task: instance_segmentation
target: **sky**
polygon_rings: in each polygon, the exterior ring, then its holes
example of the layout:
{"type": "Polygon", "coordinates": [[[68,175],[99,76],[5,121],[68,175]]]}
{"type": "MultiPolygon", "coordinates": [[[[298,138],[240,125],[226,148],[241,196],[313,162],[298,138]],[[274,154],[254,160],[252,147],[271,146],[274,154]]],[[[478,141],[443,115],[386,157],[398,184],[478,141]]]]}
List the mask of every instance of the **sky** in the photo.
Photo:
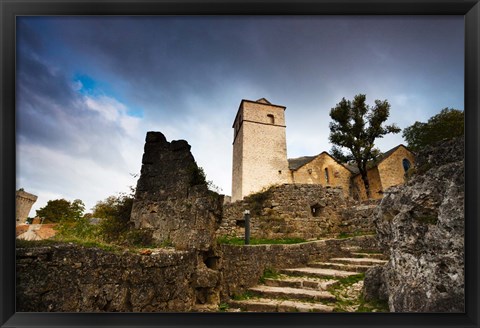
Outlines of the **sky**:
{"type": "MultiPolygon", "coordinates": [[[[368,104],[373,105],[375,100],[388,100],[391,106],[388,124],[395,123],[402,129],[418,121],[424,122],[444,108],[464,109],[464,16],[146,16],[44,17],[26,16],[17,18],[16,71],[16,187],[39,196],[29,215],[53,199],[82,200],[88,213],[97,202],[136,186],[147,131],[161,131],[169,141],[183,139],[189,142],[193,156],[211,181],[226,195],[231,195],[233,121],[242,99],[254,100],[265,98],[274,104],[285,106],[287,149],[288,158],[315,155],[331,149],[329,141],[329,112],[342,98],[351,99],[357,94],[366,94],[368,104]]],[[[400,133],[379,139],[376,145],[384,152],[404,142],[400,133]]]]}

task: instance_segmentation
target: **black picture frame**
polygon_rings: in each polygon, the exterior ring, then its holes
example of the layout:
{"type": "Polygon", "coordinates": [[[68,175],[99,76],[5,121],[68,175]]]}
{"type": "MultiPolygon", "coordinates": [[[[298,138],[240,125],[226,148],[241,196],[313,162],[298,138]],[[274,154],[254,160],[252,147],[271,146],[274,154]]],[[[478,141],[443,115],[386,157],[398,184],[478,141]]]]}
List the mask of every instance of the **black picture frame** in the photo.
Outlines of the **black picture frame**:
{"type": "Polygon", "coordinates": [[[296,2],[292,0],[276,1],[248,0],[243,1],[191,0],[96,1],[92,0],[53,1],[38,0],[0,0],[1,19],[1,65],[0,158],[1,189],[0,200],[0,260],[0,327],[192,327],[232,326],[259,327],[276,326],[331,327],[479,327],[479,283],[479,243],[478,206],[480,199],[478,191],[479,183],[479,138],[480,80],[479,76],[480,28],[480,5],[477,0],[393,0],[304,0],[296,2]],[[15,313],[15,304],[15,150],[15,17],[19,15],[179,15],[286,15],[353,14],[396,15],[403,14],[426,15],[464,15],[465,19],[465,169],[466,173],[465,216],[465,246],[466,312],[459,314],[441,314],[421,313],[409,314],[387,313],[307,314],[283,313],[276,314],[266,313],[118,313],[15,313]]]}

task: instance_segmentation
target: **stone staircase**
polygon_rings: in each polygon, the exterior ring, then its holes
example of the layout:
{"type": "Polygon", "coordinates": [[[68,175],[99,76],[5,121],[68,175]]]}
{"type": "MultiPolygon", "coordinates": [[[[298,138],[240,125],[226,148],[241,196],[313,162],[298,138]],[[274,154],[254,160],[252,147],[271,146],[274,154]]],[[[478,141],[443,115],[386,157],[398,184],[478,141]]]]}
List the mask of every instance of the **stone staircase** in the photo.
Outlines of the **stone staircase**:
{"type": "Polygon", "coordinates": [[[363,273],[372,266],[382,265],[387,262],[381,253],[368,252],[357,250],[351,253],[350,257],[332,258],[324,262],[313,262],[304,267],[281,269],[275,277],[263,279],[263,283],[248,289],[245,294],[229,301],[229,306],[232,311],[263,312],[334,312],[339,310],[336,306],[337,298],[333,292],[351,279],[355,282],[363,281],[363,273]]]}

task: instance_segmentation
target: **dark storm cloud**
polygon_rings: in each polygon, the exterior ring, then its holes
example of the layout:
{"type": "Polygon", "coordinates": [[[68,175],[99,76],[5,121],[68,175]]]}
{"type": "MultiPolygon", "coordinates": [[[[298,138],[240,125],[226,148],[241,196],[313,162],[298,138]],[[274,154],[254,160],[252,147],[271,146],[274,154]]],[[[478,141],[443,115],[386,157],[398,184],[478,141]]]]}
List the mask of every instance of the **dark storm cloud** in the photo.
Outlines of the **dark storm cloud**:
{"type": "MultiPolygon", "coordinates": [[[[196,158],[209,175],[224,174],[215,183],[229,193],[231,145],[231,125],[241,98],[254,99],[265,97],[274,103],[286,106],[288,155],[292,157],[317,154],[330,148],[328,137],[329,110],[344,97],[351,99],[355,94],[366,93],[369,105],[376,99],[388,99],[392,105],[391,120],[403,128],[418,120],[425,120],[445,107],[463,108],[463,18],[451,16],[434,17],[410,16],[298,16],[120,17],[21,17],[17,18],[18,92],[17,112],[20,147],[24,154],[35,150],[35,145],[58,151],[52,154],[47,150],[42,153],[42,163],[48,166],[48,155],[60,160],[66,156],[82,158],[82,167],[91,159],[95,164],[84,168],[92,173],[79,177],[75,189],[92,198],[91,185],[83,180],[111,180],[102,188],[104,195],[122,178],[120,174],[110,175],[108,171],[135,173],[139,165],[145,132],[152,129],[166,133],[168,139],[183,138],[190,142],[196,158]]],[[[400,135],[396,135],[381,150],[386,150],[402,142],[400,135]]],[[[64,195],[67,186],[52,186],[51,192],[64,195]]],[[[25,172],[33,172],[39,167],[22,164],[25,172]]],[[[52,177],[51,172],[34,172],[37,176],[52,177]]],[[[21,179],[27,181],[36,177],[22,173],[21,179]]],[[[74,173],[65,171],[62,176],[66,179],[74,173]]],[[[49,185],[46,177],[40,185],[49,185]]]]}
{"type": "Polygon", "coordinates": [[[73,82],[59,69],[43,60],[41,51],[44,47],[39,38],[34,38],[38,42],[28,43],[34,33],[27,28],[20,28],[18,41],[19,47],[25,49],[18,52],[17,63],[17,139],[19,143],[36,144],[63,151],[67,151],[71,156],[87,156],[106,165],[114,163],[121,167],[125,167],[115,140],[122,137],[125,133],[115,125],[105,120],[97,113],[85,107],[85,99],[73,89],[73,82]]]}
{"type": "Polygon", "coordinates": [[[371,82],[394,78],[403,81],[411,75],[410,86],[418,82],[422,88],[420,76],[436,74],[439,79],[452,79],[452,73],[438,59],[447,62],[458,55],[457,44],[441,43],[437,38],[459,34],[461,26],[456,19],[443,18],[440,25],[435,18],[416,17],[389,17],[385,19],[377,17],[306,17],[170,17],[52,18],[42,26],[52,41],[68,50],[69,56],[58,59],[71,65],[80,60],[88,74],[96,73],[106,79],[115,82],[118,93],[158,116],[169,116],[168,111],[187,112],[186,95],[193,94],[202,97],[218,96],[227,87],[242,83],[265,89],[272,95],[284,95],[276,102],[283,102],[294,97],[311,97],[312,93],[318,94],[321,99],[330,94],[332,89],[345,93],[353,88],[362,93],[371,82]],[[436,28],[441,30],[433,34],[440,35],[432,39],[432,34],[436,28]],[[428,43],[435,44],[432,48],[430,53],[428,43]]]}

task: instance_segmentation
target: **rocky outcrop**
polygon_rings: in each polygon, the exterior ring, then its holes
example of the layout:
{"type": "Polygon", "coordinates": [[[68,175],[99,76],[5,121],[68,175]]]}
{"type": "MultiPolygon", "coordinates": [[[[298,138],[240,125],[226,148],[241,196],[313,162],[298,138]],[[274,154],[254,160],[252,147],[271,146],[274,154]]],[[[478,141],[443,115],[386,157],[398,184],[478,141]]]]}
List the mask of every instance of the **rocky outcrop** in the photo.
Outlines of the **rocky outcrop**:
{"type": "Polygon", "coordinates": [[[152,229],[154,239],[165,244],[171,244],[178,249],[193,249],[208,251],[214,243],[214,233],[221,219],[222,211],[223,197],[214,192],[208,190],[203,173],[196,163],[190,151],[190,145],[184,140],[168,142],[163,134],[159,132],[147,132],[141,172],[137,187],[131,215],[131,219],[137,228],[152,229]]]}
{"type": "Polygon", "coordinates": [[[386,294],[391,312],[463,312],[465,303],[464,295],[464,143],[463,138],[441,143],[435,147],[428,148],[417,157],[417,171],[404,186],[399,186],[388,189],[377,211],[375,221],[380,245],[385,247],[390,256],[390,260],[383,268],[367,272],[365,293],[368,298],[386,294]],[[366,283],[370,279],[372,284],[366,283]]]}

